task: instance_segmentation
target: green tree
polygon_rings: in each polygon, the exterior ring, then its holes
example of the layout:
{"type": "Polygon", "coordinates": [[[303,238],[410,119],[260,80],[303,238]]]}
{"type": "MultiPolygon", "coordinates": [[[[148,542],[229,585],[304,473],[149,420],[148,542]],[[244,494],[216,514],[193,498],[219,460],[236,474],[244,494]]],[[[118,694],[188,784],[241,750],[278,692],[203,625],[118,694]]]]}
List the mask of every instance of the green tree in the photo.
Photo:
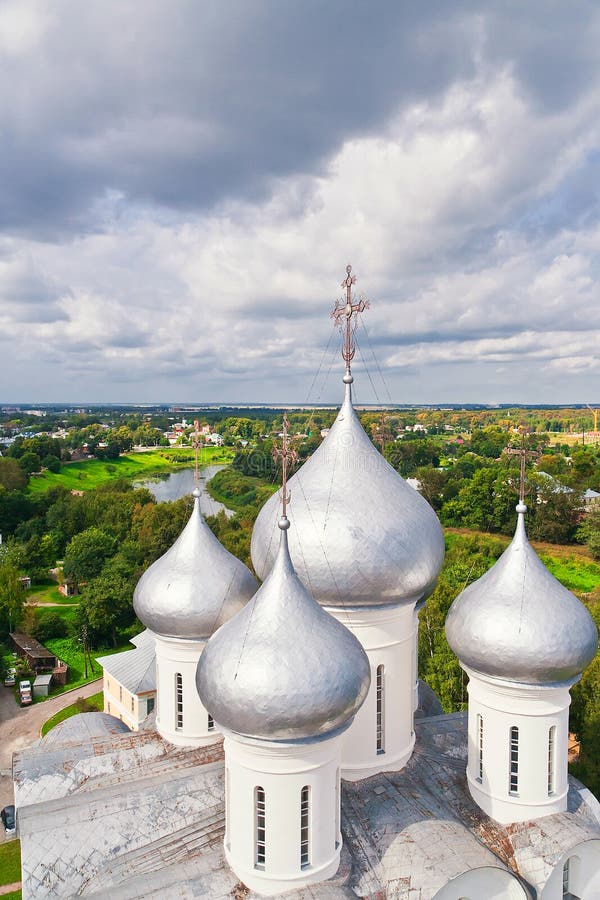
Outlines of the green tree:
{"type": "Polygon", "coordinates": [[[71,539],[66,549],[63,569],[65,578],[78,584],[94,578],[99,575],[107,558],[114,553],[116,541],[113,537],[95,526],[92,526],[71,539]]]}
{"type": "Polygon", "coordinates": [[[132,602],[132,592],[130,582],[119,575],[107,574],[91,580],[82,592],[82,597],[77,613],[77,623],[80,627],[86,623],[92,645],[104,639],[110,639],[114,647],[118,645],[117,630],[131,624],[135,619],[132,602]]]}
{"type": "Polygon", "coordinates": [[[52,455],[48,455],[42,459],[42,466],[50,471],[50,472],[57,473],[61,470],[61,464],[60,459],[52,455]]]}
{"type": "Polygon", "coordinates": [[[0,563],[0,632],[4,637],[19,624],[23,617],[24,605],[24,594],[19,581],[19,571],[15,566],[5,563],[0,563]]]}
{"type": "Polygon", "coordinates": [[[19,463],[23,471],[27,474],[31,474],[35,472],[39,472],[41,468],[41,464],[40,457],[34,451],[26,451],[19,459],[19,463]]]}
{"type": "Polygon", "coordinates": [[[26,472],[24,472],[18,461],[9,457],[0,458],[0,483],[6,491],[23,490],[27,485],[29,480],[26,472]]]}
{"type": "Polygon", "coordinates": [[[585,543],[590,553],[594,559],[600,560],[600,505],[592,505],[586,512],[582,522],[577,531],[577,536],[579,540],[585,543]]]}

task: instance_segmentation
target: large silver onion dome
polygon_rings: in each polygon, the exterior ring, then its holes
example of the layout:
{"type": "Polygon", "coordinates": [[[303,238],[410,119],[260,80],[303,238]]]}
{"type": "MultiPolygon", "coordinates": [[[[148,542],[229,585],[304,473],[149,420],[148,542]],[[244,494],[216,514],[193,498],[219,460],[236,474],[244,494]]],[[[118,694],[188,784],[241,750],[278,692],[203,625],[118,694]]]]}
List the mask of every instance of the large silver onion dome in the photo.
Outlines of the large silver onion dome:
{"type": "Polygon", "coordinates": [[[562,682],[578,676],[595,655],[598,643],[596,626],[585,606],[569,591],[560,584],[543,564],[529,543],[524,523],[525,505],[519,502],[517,528],[512,542],[496,563],[479,579],[464,590],[453,602],[446,620],[446,636],[451,647],[462,663],[478,672],[508,680],[534,684],[562,682]]]}
{"type": "MultiPolygon", "coordinates": [[[[298,575],[319,603],[331,607],[357,607],[390,605],[416,600],[430,593],[434,586],[444,559],[444,541],[441,527],[433,509],[382,457],[363,429],[352,405],[350,384],[346,384],[345,400],[329,433],[315,452],[289,481],[293,504],[291,517],[294,527],[290,536],[290,545],[298,575]]],[[[274,495],[260,511],[253,530],[251,552],[254,568],[263,579],[273,565],[277,548],[278,498],[274,495]]]]}
{"type": "Polygon", "coordinates": [[[194,508],[186,526],[171,548],[148,568],[137,583],[133,600],[135,612],[142,623],[153,632],[159,635],[178,638],[207,639],[222,624],[238,612],[257,590],[257,583],[247,567],[222,546],[203,519],[199,504],[200,491],[196,488],[194,492],[194,508]]]}
{"type": "Polygon", "coordinates": [[[261,739],[276,740],[315,739],[343,726],[358,710],[367,694],[370,682],[370,669],[367,656],[356,638],[317,604],[295,573],[289,554],[287,539],[288,519],[282,518],[279,548],[273,569],[251,602],[233,619],[221,627],[206,645],[197,669],[197,686],[202,702],[219,725],[237,733],[261,739]]]}

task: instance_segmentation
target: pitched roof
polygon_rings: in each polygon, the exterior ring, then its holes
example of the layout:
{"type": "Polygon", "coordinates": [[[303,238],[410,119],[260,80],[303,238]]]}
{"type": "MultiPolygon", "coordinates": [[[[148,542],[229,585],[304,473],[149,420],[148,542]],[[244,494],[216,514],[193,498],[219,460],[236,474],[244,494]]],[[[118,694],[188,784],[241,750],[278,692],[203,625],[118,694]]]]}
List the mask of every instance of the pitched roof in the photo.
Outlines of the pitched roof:
{"type": "Polygon", "coordinates": [[[156,679],[155,648],[154,641],[144,640],[141,645],[122,653],[96,658],[101,667],[131,693],[138,694],[156,690],[156,679]]]}

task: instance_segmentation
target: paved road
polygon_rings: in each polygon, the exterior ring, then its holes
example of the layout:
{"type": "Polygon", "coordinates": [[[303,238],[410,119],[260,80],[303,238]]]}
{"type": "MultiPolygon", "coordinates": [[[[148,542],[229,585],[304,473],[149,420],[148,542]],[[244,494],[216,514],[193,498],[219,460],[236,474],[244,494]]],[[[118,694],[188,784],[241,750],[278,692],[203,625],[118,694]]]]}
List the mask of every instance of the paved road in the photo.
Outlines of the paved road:
{"type": "MultiPolygon", "coordinates": [[[[72,703],[79,697],[89,697],[102,689],[102,678],[92,683],[25,708],[19,707],[14,699],[13,689],[0,685],[0,808],[14,801],[11,771],[13,753],[30,745],[39,737],[40,728],[50,716],[72,703]]],[[[4,837],[4,830],[0,828],[0,842],[4,837]]]]}

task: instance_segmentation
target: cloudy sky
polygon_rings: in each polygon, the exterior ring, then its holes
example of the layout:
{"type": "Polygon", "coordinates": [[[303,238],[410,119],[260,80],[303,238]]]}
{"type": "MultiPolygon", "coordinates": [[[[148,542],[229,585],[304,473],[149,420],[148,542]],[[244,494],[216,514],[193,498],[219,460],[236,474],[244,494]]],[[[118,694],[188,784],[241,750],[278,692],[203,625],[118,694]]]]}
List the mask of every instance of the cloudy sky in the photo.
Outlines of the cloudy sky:
{"type": "Polygon", "coordinates": [[[0,401],[267,401],[330,401],[340,398],[339,341],[328,318],[348,261],[358,276],[357,291],[372,301],[359,328],[355,375],[359,402],[600,402],[600,4],[539,0],[490,3],[348,0],[0,0],[0,401]]]}

